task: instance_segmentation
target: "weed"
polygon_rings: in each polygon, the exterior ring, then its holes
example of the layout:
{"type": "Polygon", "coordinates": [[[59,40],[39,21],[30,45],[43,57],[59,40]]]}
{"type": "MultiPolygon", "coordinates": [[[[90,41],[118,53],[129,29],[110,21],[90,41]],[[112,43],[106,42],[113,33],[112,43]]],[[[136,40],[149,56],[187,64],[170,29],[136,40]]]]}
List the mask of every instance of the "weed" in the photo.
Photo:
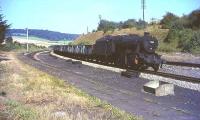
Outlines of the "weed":
{"type": "Polygon", "coordinates": [[[37,120],[37,112],[31,108],[21,104],[21,103],[18,102],[13,100],[7,100],[6,103],[7,106],[9,106],[8,110],[14,118],[14,119],[27,120],[37,120]]]}

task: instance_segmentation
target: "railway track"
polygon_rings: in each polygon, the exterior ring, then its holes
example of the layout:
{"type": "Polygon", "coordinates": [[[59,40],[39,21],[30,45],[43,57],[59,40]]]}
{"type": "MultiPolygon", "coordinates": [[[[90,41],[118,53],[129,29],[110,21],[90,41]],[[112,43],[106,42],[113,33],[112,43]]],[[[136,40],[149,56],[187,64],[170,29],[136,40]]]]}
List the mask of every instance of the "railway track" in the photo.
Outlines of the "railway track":
{"type": "Polygon", "coordinates": [[[182,62],[178,62],[166,61],[167,62],[164,64],[170,65],[180,66],[189,67],[196,67],[200,68],[200,64],[192,63],[182,62]]]}
{"type": "MultiPolygon", "coordinates": [[[[137,72],[143,73],[155,75],[164,77],[169,78],[176,79],[176,80],[188,82],[198,84],[200,83],[200,78],[192,77],[190,77],[182,75],[178,75],[170,73],[159,72],[155,72],[150,70],[142,70],[144,71],[139,71],[137,72]]],[[[39,52],[34,52],[35,53],[31,53],[26,56],[33,58],[31,59],[35,59],[34,58],[33,56],[37,53],[39,52]]],[[[135,70],[129,69],[125,70],[128,72],[135,72],[135,70]]],[[[101,63],[98,63],[94,61],[88,61],[90,62],[99,64],[101,63]]],[[[117,66],[109,65],[108,65],[107,66],[115,67],[117,66]]],[[[106,64],[101,64],[103,65],[104,65],[106,64]]],[[[180,66],[182,65],[180,64],[179,64],[180,66]]],[[[120,68],[120,67],[116,67],[118,68],[120,68]]],[[[42,51],[38,51],[40,52],[42,51]]]]}
{"type": "MultiPolygon", "coordinates": [[[[173,74],[171,73],[157,72],[152,71],[148,70],[143,70],[145,71],[138,71],[140,72],[149,74],[156,75],[160,76],[174,79],[178,80],[192,83],[197,83],[195,84],[200,83],[200,78],[192,77],[191,77],[180,75],[173,74]]],[[[129,69],[126,71],[134,72],[134,70],[129,69]]]]}

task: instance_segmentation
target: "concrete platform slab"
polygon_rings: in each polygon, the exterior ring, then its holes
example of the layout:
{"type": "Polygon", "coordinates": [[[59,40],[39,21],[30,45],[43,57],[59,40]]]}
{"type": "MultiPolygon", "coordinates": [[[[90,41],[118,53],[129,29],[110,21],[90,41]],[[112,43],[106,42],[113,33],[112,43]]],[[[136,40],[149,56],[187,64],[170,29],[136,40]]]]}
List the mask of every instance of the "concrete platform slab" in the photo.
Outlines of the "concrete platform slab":
{"type": "Polygon", "coordinates": [[[155,96],[163,96],[170,95],[174,95],[174,86],[173,84],[165,83],[167,82],[155,81],[156,80],[148,82],[143,86],[143,91],[148,93],[155,94],[155,96]]]}

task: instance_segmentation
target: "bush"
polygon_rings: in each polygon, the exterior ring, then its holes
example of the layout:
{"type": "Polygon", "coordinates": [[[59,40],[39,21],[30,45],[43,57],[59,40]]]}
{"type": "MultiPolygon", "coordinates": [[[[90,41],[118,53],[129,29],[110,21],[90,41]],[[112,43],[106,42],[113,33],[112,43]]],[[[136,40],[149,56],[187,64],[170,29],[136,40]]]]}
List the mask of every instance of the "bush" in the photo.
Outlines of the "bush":
{"type": "Polygon", "coordinates": [[[176,47],[177,45],[177,43],[176,42],[172,43],[166,43],[160,42],[158,47],[158,51],[165,52],[176,52],[181,50],[176,47]]]}
{"type": "MultiPolygon", "coordinates": [[[[12,51],[25,52],[26,50],[26,44],[21,44],[17,42],[13,42],[15,43],[8,43],[4,45],[2,45],[0,46],[0,50],[7,51],[12,51]]],[[[33,44],[29,44],[29,51],[31,52],[41,50],[45,50],[45,47],[39,46],[37,46],[33,44]]]]}
{"type": "Polygon", "coordinates": [[[138,29],[142,29],[145,23],[145,25],[148,25],[148,23],[140,19],[137,21],[134,19],[129,19],[123,22],[122,21],[120,22],[116,22],[105,20],[101,20],[99,25],[98,26],[97,30],[99,31],[103,31],[104,33],[108,33],[106,32],[111,31],[111,33],[116,29],[122,30],[120,29],[125,28],[131,28],[136,27],[138,29]]]}
{"type": "Polygon", "coordinates": [[[102,31],[101,30],[105,32],[103,33],[105,33],[110,30],[114,30],[114,29],[118,28],[118,24],[114,22],[105,20],[101,20],[99,25],[97,29],[98,30],[102,31]]]}
{"type": "Polygon", "coordinates": [[[132,28],[138,25],[137,24],[137,23],[135,19],[130,19],[128,20],[123,23],[121,21],[122,28],[132,28]]]}
{"type": "Polygon", "coordinates": [[[192,39],[191,37],[191,42],[190,40],[188,44],[191,44],[192,49],[191,47],[190,51],[193,52],[197,52],[197,50],[200,54],[200,29],[199,31],[195,31],[193,34],[192,39]]]}
{"type": "Polygon", "coordinates": [[[171,29],[179,30],[183,30],[183,29],[188,27],[189,21],[185,18],[182,18],[178,19],[171,23],[171,29]]]}
{"type": "Polygon", "coordinates": [[[190,43],[193,37],[193,33],[191,29],[186,29],[179,31],[177,35],[178,35],[179,39],[178,42],[178,46],[177,47],[182,49],[182,51],[187,52],[191,52],[191,48],[193,47],[191,43],[190,45],[190,43]]]}
{"type": "Polygon", "coordinates": [[[182,51],[185,52],[193,52],[198,49],[200,48],[200,31],[194,31],[191,29],[185,29],[181,31],[180,32],[179,34],[180,38],[178,42],[178,46],[176,47],[182,48],[182,51]]]}
{"type": "Polygon", "coordinates": [[[162,28],[167,29],[181,29],[186,28],[195,30],[199,30],[200,28],[200,9],[198,9],[193,11],[188,15],[184,15],[181,17],[180,18],[172,13],[168,12],[163,18],[160,23],[162,26],[162,28]]]}
{"type": "Polygon", "coordinates": [[[189,25],[191,25],[189,27],[193,29],[195,29],[195,30],[200,28],[200,9],[196,9],[198,10],[195,10],[191,13],[189,14],[188,19],[190,23],[189,25]]]}
{"type": "Polygon", "coordinates": [[[176,45],[174,47],[181,50],[183,52],[195,52],[195,51],[200,49],[200,29],[199,31],[195,31],[191,29],[183,29],[181,30],[171,29],[168,34],[166,38],[165,40],[164,38],[164,43],[168,44],[172,43],[176,45]]]}
{"type": "Polygon", "coordinates": [[[179,20],[178,16],[174,15],[173,13],[167,12],[165,16],[163,16],[163,18],[160,23],[162,26],[162,28],[166,29],[170,29],[172,27],[174,20],[175,22],[178,18],[179,20]]]}
{"type": "MultiPolygon", "coordinates": [[[[163,42],[167,45],[168,44],[176,44],[176,49],[180,49],[183,52],[189,52],[196,53],[200,53],[200,11],[199,9],[192,12],[188,15],[184,15],[180,18],[171,13],[167,13],[161,21],[162,27],[170,29],[168,34],[166,38],[165,38],[163,42]]],[[[162,48],[163,51],[164,45],[160,48],[162,48]]]]}
{"type": "Polygon", "coordinates": [[[178,39],[178,30],[172,29],[170,29],[167,35],[167,37],[162,41],[165,43],[170,43],[174,41],[177,41],[178,39]]]}

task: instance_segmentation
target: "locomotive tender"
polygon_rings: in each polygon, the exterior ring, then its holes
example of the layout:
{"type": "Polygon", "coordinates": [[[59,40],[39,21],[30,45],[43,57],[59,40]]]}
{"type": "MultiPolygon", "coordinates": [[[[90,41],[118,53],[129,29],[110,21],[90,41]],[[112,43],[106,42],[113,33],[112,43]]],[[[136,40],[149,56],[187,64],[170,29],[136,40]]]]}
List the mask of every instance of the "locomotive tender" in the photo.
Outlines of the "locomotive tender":
{"type": "Polygon", "coordinates": [[[147,67],[151,67],[156,71],[157,71],[162,63],[163,62],[159,55],[155,53],[156,48],[157,50],[158,44],[158,40],[155,38],[149,35],[149,33],[144,33],[144,36],[132,35],[126,35],[110,36],[110,35],[102,37],[103,38],[98,39],[94,45],[58,45],[53,48],[54,52],[61,55],[65,56],[79,59],[86,60],[100,61],[107,64],[113,64],[117,66],[119,66],[123,68],[130,68],[138,70],[143,70],[149,68],[147,67]]]}

